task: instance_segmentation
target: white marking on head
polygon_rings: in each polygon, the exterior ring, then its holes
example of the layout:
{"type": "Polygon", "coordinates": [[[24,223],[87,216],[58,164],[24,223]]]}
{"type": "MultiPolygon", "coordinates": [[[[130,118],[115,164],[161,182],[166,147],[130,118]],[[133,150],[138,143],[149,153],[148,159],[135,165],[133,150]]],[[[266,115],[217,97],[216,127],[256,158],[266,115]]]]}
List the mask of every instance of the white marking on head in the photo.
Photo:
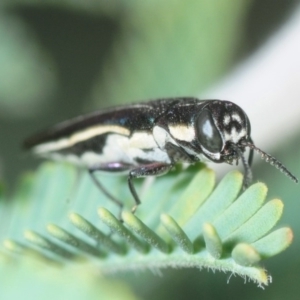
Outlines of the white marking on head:
{"type": "Polygon", "coordinates": [[[62,138],[56,141],[44,143],[33,148],[35,153],[40,154],[52,151],[57,151],[66,148],[70,147],[76,144],[76,143],[85,141],[99,135],[111,132],[121,135],[127,136],[131,133],[128,129],[120,126],[112,125],[101,125],[97,126],[93,126],[81,131],[79,131],[66,138],[62,138]]]}
{"type": "Polygon", "coordinates": [[[242,122],[241,118],[239,114],[234,113],[233,115],[232,113],[232,120],[237,121],[240,125],[242,122]]]}
{"type": "Polygon", "coordinates": [[[246,136],[247,133],[245,129],[242,129],[239,133],[234,126],[232,128],[230,133],[225,132],[225,141],[230,141],[234,143],[238,143],[240,140],[241,139],[246,136]]]}
{"type": "Polygon", "coordinates": [[[230,115],[226,114],[227,115],[224,115],[223,123],[226,127],[230,122],[231,120],[230,115]]]}
{"type": "Polygon", "coordinates": [[[169,129],[172,136],[178,140],[189,142],[193,141],[195,138],[195,132],[194,127],[190,126],[183,125],[179,124],[181,125],[173,125],[169,126],[169,129]]]}

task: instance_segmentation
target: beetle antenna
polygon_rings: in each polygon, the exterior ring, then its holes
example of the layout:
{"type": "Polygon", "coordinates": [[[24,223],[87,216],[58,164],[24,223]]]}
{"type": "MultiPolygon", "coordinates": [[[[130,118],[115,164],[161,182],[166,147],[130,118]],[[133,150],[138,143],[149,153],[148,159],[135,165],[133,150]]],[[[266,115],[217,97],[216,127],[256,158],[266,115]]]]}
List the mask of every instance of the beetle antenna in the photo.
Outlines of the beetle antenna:
{"type": "Polygon", "coordinates": [[[232,143],[232,146],[234,149],[238,154],[238,155],[241,159],[244,167],[245,173],[243,181],[243,188],[245,189],[249,186],[252,181],[252,173],[251,168],[249,163],[246,159],[243,152],[236,144],[232,143]]]}
{"type": "MultiPolygon", "coordinates": [[[[250,149],[249,153],[248,162],[249,166],[251,167],[253,161],[253,157],[254,151],[253,149],[250,149]]],[[[250,136],[249,138],[249,142],[252,144],[254,144],[252,139],[251,138],[250,136]]]]}
{"type": "Polygon", "coordinates": [[[243,141],[242,145],[250,148],[250,149],[255,151],[260,154],[262,159],[274,166],[293,181],[296,183],[298,183],[298,179],[283,165],[280,161],[268,154],[263,151],[257,147],[253,144],[247,141],[243,141]]]}

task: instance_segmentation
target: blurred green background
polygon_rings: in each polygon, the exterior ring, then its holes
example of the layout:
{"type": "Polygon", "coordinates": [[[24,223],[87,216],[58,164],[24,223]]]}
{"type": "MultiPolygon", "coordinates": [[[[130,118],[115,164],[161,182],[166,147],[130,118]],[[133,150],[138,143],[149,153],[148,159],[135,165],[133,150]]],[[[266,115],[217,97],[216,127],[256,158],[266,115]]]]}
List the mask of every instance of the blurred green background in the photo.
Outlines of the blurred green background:
{"type": "MultiPolygon", "coordinates": [[[[3,1],[0,6],[0,177],[12,192],[17,182],[17,178],[25,171],[34,169],[40,162],[21,150],[21,142],[28,134],[74,116],[103,107],[159,97],[184,96],[200,96],[231,74],[232,70],[257,52],[294,17],[294,11],[298,9],[298,1],[263,0],[243,1],[236,0],[218,1],[197,0],[133,1],[118,0],[70,1],[3,1]]],[[[285,203],[283,222],[293,228],[296,240],[288,250],[264,263],[273,277],[273,283],[263,291],[252,283],[244,284],[243,279],[232,276],[227,285],[228,274],[194,270],[161,270],[162,275],[147,271],[136,274],[117,274],[113,278],[119,280],[138,297],[144,299],[184,299],[189,298],[216,299],[221,298],[242,299],[300,299],[300,267],[299,252],[300,248],[299,187],[289,182],[284,176],[263,163],[254,167],[254,174],[269,185],[269,197],[281,197],[285,203]]],[[[293,172],[300,174],[299,152],[300,138],[300,128],[296,124],[287,135],[271,131],[268,137],[272,139],[272,153],[293,168],[293,172]]],[[[251,108],[259,110],[261,104],[259,98],[251,100],[251,108]]],[[[40,283],[41,293],[46,286],[40,283]]],[[[19,285],[11,283],[14,290],[19,285]]],[[[300,42],[300,34],[294,38],[300,42]]],[[[29,289],[34,280],[27,283],[29,289]]],[[[263,144],[259,146],[269,152],[263,144]]],[[[288,123],[290,115],[285,115],[288,123]]],[[[294,93],[300,94],[300,88],[294,93]]],[[[283,98],[281,105],[286,104],[283,98]]],[[[54,283],[59,286],[60,280],[54,283]]]]}

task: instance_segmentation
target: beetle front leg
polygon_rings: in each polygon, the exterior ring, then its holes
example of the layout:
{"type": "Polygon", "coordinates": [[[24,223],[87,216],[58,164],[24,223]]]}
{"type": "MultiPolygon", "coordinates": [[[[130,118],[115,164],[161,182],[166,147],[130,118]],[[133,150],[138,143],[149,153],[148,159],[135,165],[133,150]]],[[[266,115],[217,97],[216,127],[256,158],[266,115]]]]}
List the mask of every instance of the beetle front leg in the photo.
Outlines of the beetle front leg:
{"type": "Polygon", "coordinates": [[[121,211],[123,207],[123,203],[117,199],[109,192],[107,190],[102,184],[99,180],[99,179],[96,178],[95,173],[94,175],[95,170],[89,170],[89,175],[90,173],[91,178],[96,186],[97,186],[97,188],[101,190],[103,194],[107,197],[113,202],[120,207],[121,211]]]}
{"type": "Polygon", "coordinates": [[[96,165],[88,169],[90,175],[92,180],[99,190],[101,190],[104,195],[105,195],[120,208],[119,216],[119,220],[121,220],[121,215],[124,204],[120,200],[116,198],[106,189],[95,175],[94,173],[97,171],[109,172],[110,173],[115,173],[127,171],[128,169],[132,168],[132,166],[127,164],[116,162],[111,162],[113,163],[109,163],[96,165]]]}
{"type": "Polygon", "coordinates": [[[162,175],[168,172],[173,166],[173,164],[159,163],[152,163],[150,164],[141,166],[137,168],[130,170],[129,174],[128,175],[128,185],[131,193],[135,201],[135,205],[134,205],[131,210],[134,214],[137,208],[141,203],[141,202],[138,196],[135,188],[133,183],[133,179],[142,177],[153,176],[162,175]]]}

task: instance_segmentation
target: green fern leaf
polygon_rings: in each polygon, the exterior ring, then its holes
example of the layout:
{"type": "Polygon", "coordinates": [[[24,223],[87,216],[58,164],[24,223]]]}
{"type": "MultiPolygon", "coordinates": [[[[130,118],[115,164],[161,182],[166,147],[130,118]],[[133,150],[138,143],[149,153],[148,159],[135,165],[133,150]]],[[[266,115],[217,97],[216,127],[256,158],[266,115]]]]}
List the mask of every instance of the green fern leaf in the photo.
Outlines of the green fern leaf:
{"type": "Polygon", "coordinates": [[[151,268],[188,267],[207,268],[229,272],[248,278],[261,285],[267,285],[270,279],[264,269],[258,265],[261,260],[279,253],[289,246],[292,240],[292,231],[288,228],[282,228],[270,232],[280,218],[283,210],[283,203],[277,199],[265,203],[268,188],[262,183],[255,183],[242,193],[242,174],[237,171],[233,171],[227,174],[215,188],[215,173],[202,165],[192,166],[183,171],[179,167],[174,171],[152,182],[137,180],[136,185],[143,200],[135,215],[130,212],[133,202],[126,183],[126,178],[120,177],[102,176],[101,180],[119,199],[123,199],[126,207],[122,213],[123,224],[118,218],[119,214],[118,208],[104,197],[93,184],[87,172],[82,172],[79,177],[77,170],[70,165],[49,163],[44,163],[34,175],[25,176],[9,206],[7,202],[1,201],[1,210],[13,214],[3,213],[2,218],[10,220],[9,229],[2,237],[5,248],[12,252],[25,253],[30,252],[57,265],[86,263],[107,275],[112,272],[151,268]]]}

